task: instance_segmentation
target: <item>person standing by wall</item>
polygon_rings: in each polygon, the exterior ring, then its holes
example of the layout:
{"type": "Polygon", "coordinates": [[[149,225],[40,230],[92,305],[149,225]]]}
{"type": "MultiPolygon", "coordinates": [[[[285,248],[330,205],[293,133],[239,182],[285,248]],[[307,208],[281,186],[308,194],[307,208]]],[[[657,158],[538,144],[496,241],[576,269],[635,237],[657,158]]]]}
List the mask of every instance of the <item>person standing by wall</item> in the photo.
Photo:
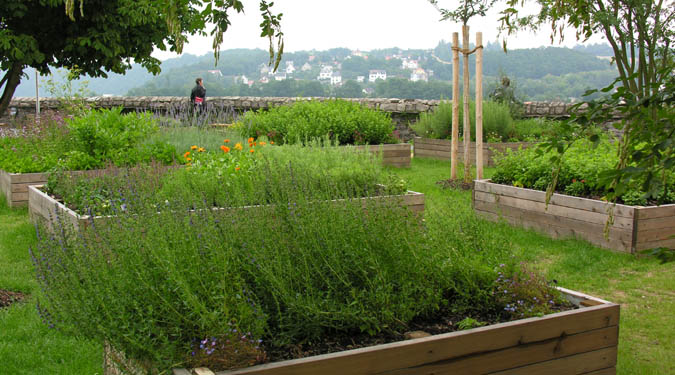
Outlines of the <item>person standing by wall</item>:
{"type": "Polygon", "coordinates": [[[206,90],[203,84],[202,78],[196,78],[196,83],[195,87],[191,91],[190,99],[193,104],[194,109],[196,114],[201,114],[204,109],[206,105],[205,98],[206,94],[206,90]]]}

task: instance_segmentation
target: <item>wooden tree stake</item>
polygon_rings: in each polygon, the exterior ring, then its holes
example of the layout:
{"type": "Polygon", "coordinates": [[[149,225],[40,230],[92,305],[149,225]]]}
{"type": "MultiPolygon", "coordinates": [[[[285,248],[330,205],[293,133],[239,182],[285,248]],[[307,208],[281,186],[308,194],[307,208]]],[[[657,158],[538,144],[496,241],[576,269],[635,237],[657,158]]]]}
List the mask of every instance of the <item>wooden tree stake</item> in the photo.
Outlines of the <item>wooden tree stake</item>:
{"type": "Polygon", "coordinates": [[[458,140],[459,134],[458,135],[459,117],[459,37],[457,32],[453,32],[453,46],[452,50],[453,56],[452,65],[453,72],[452,115],[452,127],[451,150],[451,180],[457,179],[458,140]]]}
{"type": "Polygon", "coordinates": [[[476,79],[475,83],[476,87],[475,98],[476,147],[476,165],[477,179],[483,179],[483,130],[482,126],[483,116],[482,106],[483,102],[482,73],[483,56],[482,39],[482,32],[476,32],[476,79]]]}
{"type": "Polygon", "coordinates": [[[471,171],[470,146],[471,131],[469,103],[470,100],[469,91],[469,29],[468,25],[462,25],[463,47],[463,125],[464,151],[464,182],[468,183],[472,180],[471,171]]]}

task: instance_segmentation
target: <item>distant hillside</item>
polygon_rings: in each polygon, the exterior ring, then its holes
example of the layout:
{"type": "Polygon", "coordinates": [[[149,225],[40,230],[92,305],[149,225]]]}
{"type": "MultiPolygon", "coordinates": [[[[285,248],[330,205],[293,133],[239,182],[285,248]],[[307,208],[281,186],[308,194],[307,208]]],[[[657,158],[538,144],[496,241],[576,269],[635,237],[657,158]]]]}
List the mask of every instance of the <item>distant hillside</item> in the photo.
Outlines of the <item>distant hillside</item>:
{"type": "MultiPolygon", "coordinates": [[[[264,71],[269,58],[267,51],[244,49],[222,51],[217,67],[212,54],[196,56],[188,54],[162,62],[162,74],[153,76],[136,64],[124,75],[111,74],[108,78],[89,78],[88,89],[95,95],[147,95],[188,96],[196,77],[203,77],[209,96],[240,95],[283,96],[354,96],[416,93],[415,96],[432,98],[447,97],[448,85],[452,78],[452,66],[436,60],[451,61],[450,45],[441,41],[434,50],[402,50],[397,48],[369,51],[354,51],[344,48],[336,48],[323,51],[303,51],[284,54],[280,69],[285,69],[292,63],[294,71],[286,75],[287,81],[275,81],[274,77],[264,71]],[[333,86],[317,80],[321,66],[328,66],[340,73],[343,85],[333,86]],[[367,79],[369,70],[386,70],[388,78],[399,78],[391,84],[377,87],[367,79]],[[410,82],[412,68],[402,66],[402,62],[413,60],[427,73],[429,82],[410,82]],[[358,76],[365,76],[365,82],[356,83],[358,76]],[[272,82],[263,83],[266,78],[272,82]],[[244,81],[252,81],[246,86],[244,81]]],[[[487,86],[501,75],[506,75],[515,83],[523,83],[518,88],[523,99],[537,99],[576,100],[586,89],[602,87],[610,82],[615,75],[615,68],[606,60],[597,57],[612,52],[608,45],[577,46],[573,48],[545,47],[504,51],[495,43],[488,43],[484,53],[484,71],[487,86]]],[[[35,96],[34,72],[28,71],[29,79],[20,84],[15,96],[35,96]]],[[[41,96],[49,96],[43,87],[41,96]]]]}

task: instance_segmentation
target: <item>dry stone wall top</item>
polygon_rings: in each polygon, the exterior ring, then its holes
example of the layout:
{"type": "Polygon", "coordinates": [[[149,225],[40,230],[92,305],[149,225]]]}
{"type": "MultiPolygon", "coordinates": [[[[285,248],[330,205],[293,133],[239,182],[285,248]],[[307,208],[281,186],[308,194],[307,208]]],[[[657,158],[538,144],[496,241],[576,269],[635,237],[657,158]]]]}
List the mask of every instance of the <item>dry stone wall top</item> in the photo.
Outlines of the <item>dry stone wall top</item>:
{"type": "MultiPolygon", "coordinates": [[[[159,96],[126,97],[118,96],[109,97],[94,97],[86,99],[92,106],[106,108],[120,106],[128,110],[159,110],[179,107],[188,105],[190,99],[182,97],[159,96]]],[[[358,102],[365,106],[394,114],[415,115],[432,110],[439,105],[439,100],[385,98],[360,98],[346,100],[358,102]]],[[[289,104],[297,101],[314,100],[324,101],[334,99],[322,97],[296,98],[280,97],[209,97],[207,102],[213,105],[232,108],[240,112],[289,104]]],[[[525,102],[524,107],[524,117],[566,117],[572,104],[560,102],[525,102]]],[[[33,112],[35,107],[35,98],[25,97],[18,97],[11,100],[10,107],[19,112],[33,112]]],[[[51,98],[40,98],[40,106],[44,109],[57,109],[59,100],[51,98]]]]}

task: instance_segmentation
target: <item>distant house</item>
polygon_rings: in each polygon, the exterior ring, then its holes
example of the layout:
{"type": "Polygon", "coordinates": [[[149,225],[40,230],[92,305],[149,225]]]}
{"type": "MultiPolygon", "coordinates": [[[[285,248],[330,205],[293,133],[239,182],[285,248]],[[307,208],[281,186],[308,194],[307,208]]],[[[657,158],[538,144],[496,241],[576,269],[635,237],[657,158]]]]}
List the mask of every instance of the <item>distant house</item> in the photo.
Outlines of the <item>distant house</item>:
{"type": "Polygon", "coordinates": [[[365,57],[365,55],[361,51],[357,49],[357,50],[351,52],[351,55],[354,56],[365,57]]]}
{"type": "Polygon", "coordinates": [[[370,70],[369,73],[369,82],[374,82],[378,79],[386,80],[387,76],[387,75],[385,70],[370,70]]]}
{"type": "Polygon", "coordinates": [[[367,95],[369,95],[373,94],[375,90],[374,89],[370,87],[365,87],[367,88],[362,89],[362,92],[367,95]]]}
{"type": "Polygon", "coordinates": [[[263,76],[260,80],[261,83],[268,83],[269,81],[268,77],[267,76],[263,76]]]}
{"type": "Polygon", "coordinates": [[[331,76],[331,84],[334,85],[341,85],[342,81],[341,73],[336,71],[337,72],[333,72],[331,76]]]}
{"type": "Polygon", "coordinates": [[[412,60],[407,58],[403,58],[405,59],[402,59],[402,68],[405,69],[410,69],[412,70],[417,69],[419,68],[419,64],[417,60],[412,60]]]}
{"type": "Polygon", "coordinates": [[[312,69],[312,66],[308,63],[310,62],[306,62],[301,68],[301,71],[308,71],[312,69]]]}
{"type": "Polygon", "coordinates": [[[294,66],[294,65],[293,61],[287,61],[286,64],[285,72],[288,74],[292,74],[294,73],[296,69],[294,66]]]}
{"type": "Polygon", "coordinates": [[[287,80],[287,76],[286,72],[278,72],[274,75],[274,79],[277,81],[287,80]]]}
{"type": "Polygon", "coordinates": [[[319,75],[318,80],[330,80],[332,76],[333,72],[333,67],[329,65],[321,66],[321,70],[319,75]]]}
{"type": "Polygon", "coordinates": [[[241,83],[246,84],[247,84],[248,86],[249,82],[248,78],[244,75],[243,75],[240,77],[241,83]]]}
{"type": "Polygon", "coordinates": [[[417,68],[412,72],[410,76],[410,80],[414,82],[419,81],[428,81],[428,76],[424,69],[420,68],[417,68]]]}
{"type": "Polygon", "coordinates": [[[207,72],[210,74],[215,75],[221,77],[223,76],[221,71],[219,70],[208,70],[207,72]]]}
{"type": "Polygon", "coordinates": [[[364,82],[365,80],[365,76],[357,76],[357,82],[364,82]]]}
{"type": "Polygon", "coordinates": [[[268,65],[263,63],[259,65],[260,71],[260,75],[263,76],[268,75],[270,71],[270,69],[268,65]]]}

